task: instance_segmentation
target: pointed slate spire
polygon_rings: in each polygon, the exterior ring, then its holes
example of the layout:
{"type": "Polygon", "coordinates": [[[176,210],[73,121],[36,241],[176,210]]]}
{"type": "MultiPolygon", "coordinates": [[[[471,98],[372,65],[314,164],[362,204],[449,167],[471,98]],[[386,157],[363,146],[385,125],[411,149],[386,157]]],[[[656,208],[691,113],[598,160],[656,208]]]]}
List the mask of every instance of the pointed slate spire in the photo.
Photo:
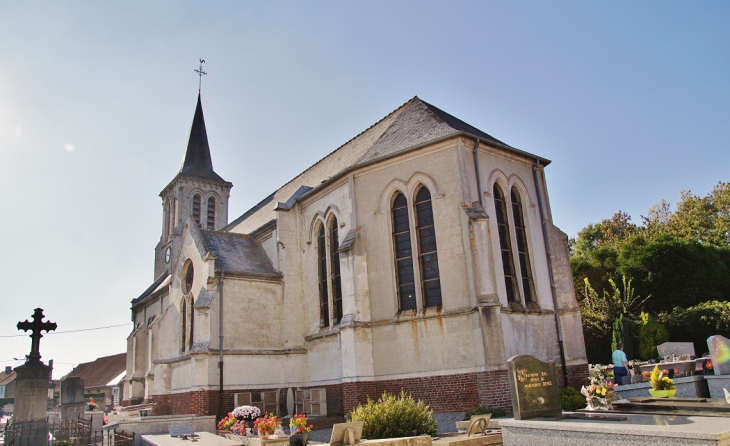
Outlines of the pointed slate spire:
{"type": "Polygon", "coordinates": [[[210,152],[203,113],[200,93],[199,93],[194,117],[185,154],[183,160],[179,173],[184,176],[188,176],[222,182],[226,182],[219,175],[214,172],[210,152]]]}

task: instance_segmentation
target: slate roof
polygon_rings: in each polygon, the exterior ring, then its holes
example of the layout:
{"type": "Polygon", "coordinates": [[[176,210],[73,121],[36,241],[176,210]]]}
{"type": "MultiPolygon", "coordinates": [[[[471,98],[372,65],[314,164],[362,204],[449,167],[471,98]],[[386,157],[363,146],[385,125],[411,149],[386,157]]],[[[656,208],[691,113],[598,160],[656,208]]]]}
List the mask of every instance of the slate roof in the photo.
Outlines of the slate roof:
{"type": "Polygon", "coordinates": [[[0,386],[6,385],[13,381],[16,377],[16,372],[12,371],[8,374],[3,370],[0,374],[0,386]]]}
{"type": "Polygon", "coordinates": [[[240,273],[254,276],[271,277],[281,277],[281,273],[275,270],[268,256],[260,244],[250,236],[241,234],[200,229],[200,233],[206,249],[214,253],[216,257],[215,262],[215,269],[220,269],[226,272],[240,273]]]}
{"type": "Polygon", "coordinates": [[[202,107],[200,92],[199,93],[194,117],[190,133],[188,142],[179,173],[179,175],[184,176],[226,183],[224,179],[214,172],[202,107]]]}
{"type": "Polygon", "coordinates": [[[120,354],[98,358],[94,361],[80,364],[73,369],[66,377],[79,377],[83,379],[85,388],[94,387],[103,387],[126,370],[126,353],[120,353],[120,354]]]}
{"type": "Polygon", "coordinates": [[[549,160],[533,155],[510,146],[486,133],[431,105],[416,96],[384,118],[334,151],[283,186],[256,206],[224,228],[233,232],[248,234],[275,218],[276,203],[289,201],[302,186],[308,186],[316,189],[322,184],[339,177],[346,172],[432,143],[461,135],[480,140],[482,144],[488,145],[535,159],[539,159],[543,165],[549,164],[549,160]]]}
{"type": "Polygon", "coordinates": [[[159,287],[170,274],[169,271],[166,271],[158,277],[140,296],[132,300],[132,304],[133,306],[138,303],[151,294],[159,287]]]}

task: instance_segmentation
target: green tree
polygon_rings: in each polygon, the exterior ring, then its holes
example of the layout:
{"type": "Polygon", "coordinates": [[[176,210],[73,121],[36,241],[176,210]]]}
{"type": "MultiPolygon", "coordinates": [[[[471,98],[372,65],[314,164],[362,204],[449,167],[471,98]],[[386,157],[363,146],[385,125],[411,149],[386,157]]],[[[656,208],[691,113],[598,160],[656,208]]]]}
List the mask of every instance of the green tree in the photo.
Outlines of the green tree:
{"type": "Polygon", "coordinates": [[[669,330],[664,325],[658,322],[647,313],[641,313],[642,325],[639,332],[639,339],[638,358],[642,360],[656,359],[658,355],[656,346],[670,340],[669,330]]]}

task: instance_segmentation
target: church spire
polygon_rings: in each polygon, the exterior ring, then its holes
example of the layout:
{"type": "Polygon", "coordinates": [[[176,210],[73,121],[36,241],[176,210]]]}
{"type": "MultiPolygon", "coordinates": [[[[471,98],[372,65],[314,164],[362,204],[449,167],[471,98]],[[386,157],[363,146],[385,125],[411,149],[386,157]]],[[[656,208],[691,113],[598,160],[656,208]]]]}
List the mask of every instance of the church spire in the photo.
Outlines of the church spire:
{"type": "Polygon", "coordinates": [[[214,172],[210,152],[202,107],[200,92],[199,93],[195,113],[189,137],[188,143],[179,173],[180,175],[222,182],[226,182],[219,175],[214,172]]]}

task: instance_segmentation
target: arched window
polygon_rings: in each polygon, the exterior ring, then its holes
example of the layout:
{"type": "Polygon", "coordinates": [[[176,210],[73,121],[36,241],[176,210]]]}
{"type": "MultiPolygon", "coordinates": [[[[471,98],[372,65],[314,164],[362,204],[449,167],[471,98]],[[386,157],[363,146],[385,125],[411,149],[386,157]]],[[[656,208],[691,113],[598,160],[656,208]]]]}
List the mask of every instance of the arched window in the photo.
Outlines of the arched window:
{"type": "Polygon", "coordinates": [[[165,240],[169,237],[170,229],[170,220],[171,222],[170,215],[171,211],[170,206],[170,199],[166,199],[164,206],[163,227],[163,237],[165,240]]]}
{"type": "Polygon", "coordinates": [[[192,200],[192,215],[195,222],[200,226],[201,210],[201,196],[198,194],[194,194],[192,200]]]}
{"type": "Polygon", "coordinates": [[[393,233],[395,253],[398,295],[400,310],[409,310],[417,308],[415,288],[415,282],[413,266],[412,249],[410,233],[408,204],[405,196],[401,193],[397,193],[393,201],[392,207],[393,233]]]}
{"type": "Polygon", "coordinates": [[[330,249],[331,275],[332,290],[334,305],[334,323],[335,325],[339,324],[343,316],[342,293],[341,289],[340,268],[340,262],[338,234],[338,225],[336,217],[332,217],[329,230],[330,240],[329,239],[330,249]]]}
{"type": "Polygon", "coordinates": [[[183,297],[180,314],[181,316],[181,352],[185,352],[187,326],[186,322],[187,310],[187,300],[183,297]]]}
{"type": "Polygon", "coordinates": [[[192,294],[189,299],[189,320],[190,330],[188,348],[190,350],[192,350],[194,339],[194,300],[192,294]]]}
{"type": "Polygon", "coordinates": [[[438,261],[436,239],[430,191],[425,187],[421,187],[416,195],[415,210],[417,224],[418,246],[422,288],[425,307],[438,306],[442,304],[440,283],[438,261]]]}
{"type": "Polygon", "coordinates": [[[215,209],[216,203],[214,197],[210,197],[207,202],[207,228],[213,230],[215,229],[215,209]]]}
{"type": "Polygon", "coordinates": [[[317,242],[318,270],[319,295],[320,299],[320,327],[329,327],[329,305],[327,277],[327,254],[325,232],[324,224],[320,224],[318,233],[317,242]]]}
{"type": "Polygon", "coordinates": [[[495,205],[499,239],[507,298],[509,302],[514,302],[518,301],[519,292],[516,281],[509,227],[507,217],[507,209],[505,197],[499,185],[496,182],[493,187],[493,194],[495,205]]]}
{"type": "Polygon", "coordinates": [[[512,209],[518,252],[518,259],[525,298],[526,301],[535,302],[535,297],[533,279],[531,272],[531,268],[523,210],[520,194],[516,187],[513,186],[511,193],[512,209]]]}

